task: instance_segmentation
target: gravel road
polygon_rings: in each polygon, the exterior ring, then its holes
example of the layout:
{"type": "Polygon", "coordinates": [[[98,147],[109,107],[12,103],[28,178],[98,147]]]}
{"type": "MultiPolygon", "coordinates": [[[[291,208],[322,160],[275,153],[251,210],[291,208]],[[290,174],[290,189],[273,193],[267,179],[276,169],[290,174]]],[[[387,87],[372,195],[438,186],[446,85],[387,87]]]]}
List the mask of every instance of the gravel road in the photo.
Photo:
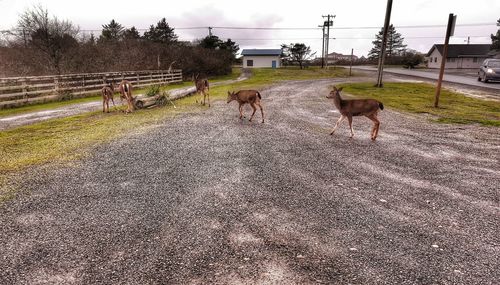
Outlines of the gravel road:
{"type": "Polygon", "coordinates": [[[433,124],[420,117],[403,114],[386,109],[380,113],[381,127],[378,140],[374,143],[369,140],[370,122],[367,118],[354,118],[355,138],[351,140],[345,121],[334,136],[327,135],[339,114],[325,97],[332,80],[281,83],[260,92],[267,122],[261,125],[258,112],[255,122],[239,121],[236,103],[214,102],[213,107],[202,112],[185,114],[97,148],[92,156],[71,166],[56,168],[33,169],[22,186],[24,193],[0,206],[0,284],[500,284],[500,192],[500,137],[496,128],[433,124]]]}

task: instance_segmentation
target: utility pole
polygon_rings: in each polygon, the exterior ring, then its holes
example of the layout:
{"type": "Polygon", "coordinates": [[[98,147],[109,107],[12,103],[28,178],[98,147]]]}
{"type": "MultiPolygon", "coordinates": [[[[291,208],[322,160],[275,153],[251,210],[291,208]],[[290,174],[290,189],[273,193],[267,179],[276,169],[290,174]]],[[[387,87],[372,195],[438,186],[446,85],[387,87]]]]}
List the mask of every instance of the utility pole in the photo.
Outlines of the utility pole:
{"type": "Polygon", "coordinates": [[[351,50],[350,64],[349,75],[350,76],[352,75],[352,71],[353,57],[353,47],[351,50]]]}
{"type": "Polygon", "coordinates": [[[449,40],[449,39],[452,35],[453,37],[456,20],[456,15],[450,12],[449,16],[446,33],[444,47],[443,45],[443,50],[440,70],[435,96],[434,107],[438,108],[442,81],[444,74],[445,67],[447,56],[449,40]]]}
{"type": "Polygon", "coordinates": [[[378,64],[378,74],[376,87],[383,87],[382,79],[383,75],[383,68],[386,52],[386,46],[388,30],[389,25],[390,21],[392,6],[392,0],[388,0],[387,4],[386,11],[384,26],[382,43],[378,64]]]}
{"type": "Polygon", "coordinates": [[[333,18],[335,18],[337,16],[328,14],[327,16],[322,16],[323,18],[327,18],[327,22],[326,20],[323,25],[327,27],[327,31],[325,36],[323,37],[326,37],[325,50],[325,55],[326,59],[325,63],[325,67],[328,68],[328,58],[329,48],[330,30],[330,26],[333,26],[333,18]]]}
{"type": "Polygon", "coordinates": [[[325,27],[324,25],[320,25],[317,27],[322,27],[322,57],[321,68],[324,68],[325,60],[325,27]]]}

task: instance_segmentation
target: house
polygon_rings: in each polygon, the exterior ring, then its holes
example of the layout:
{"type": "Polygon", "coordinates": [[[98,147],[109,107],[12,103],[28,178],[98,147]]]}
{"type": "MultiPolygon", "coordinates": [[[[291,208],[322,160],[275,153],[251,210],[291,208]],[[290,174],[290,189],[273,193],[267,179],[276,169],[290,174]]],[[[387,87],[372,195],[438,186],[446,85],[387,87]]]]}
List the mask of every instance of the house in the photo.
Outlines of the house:
{"type": "Polygon", "coordinates": [[[261,68],[265,67],[274,68],[281,68],[281,61],[280,57],[282,52],[281,49],[243,49],[241,53],[243,57],[243,68],[261,68]]]}
{"type": "MultiPolygon", "coordinates": [[[[327,55],[328,64],[334,64],[339,61],[350,61],[351,59],[351,55],[346,55],[334,52],[327,55]]],[[[354,60],[352,61],[357,61],[358,59],[359,58],[355,55],[353,55],[352,59],[354,60]]]]}
{"type": "MultiPolygon", "coordinates": [[[[490,50],[490,44],[449,44],[448,49],[446,63],[445,67],[450,69],[455,68],[479,68],[481,63],[487,58],[490,50]]],[[[435,44],[429,51],[426,56],[428,68],[440,68],[441,64],[443,48],[444,44],[435,44]]]]}

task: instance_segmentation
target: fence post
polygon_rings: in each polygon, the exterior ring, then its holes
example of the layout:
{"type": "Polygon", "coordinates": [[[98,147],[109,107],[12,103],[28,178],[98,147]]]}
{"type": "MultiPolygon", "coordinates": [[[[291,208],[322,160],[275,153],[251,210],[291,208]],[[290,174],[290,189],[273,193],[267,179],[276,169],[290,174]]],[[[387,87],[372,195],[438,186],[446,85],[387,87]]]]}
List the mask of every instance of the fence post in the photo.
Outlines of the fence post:
{"type": "Polygon", "coordinates": [[[28,96],[27,92],[28,92],[27,77],[23,78],[22,85],[23,99],[28,100],[28,96]]]}
{"type": "Polygon", "coordinates": [[[59,94],[59,78],[60,77],[56,76],[54,78],[54,90],[56,94],[59,94]]]}

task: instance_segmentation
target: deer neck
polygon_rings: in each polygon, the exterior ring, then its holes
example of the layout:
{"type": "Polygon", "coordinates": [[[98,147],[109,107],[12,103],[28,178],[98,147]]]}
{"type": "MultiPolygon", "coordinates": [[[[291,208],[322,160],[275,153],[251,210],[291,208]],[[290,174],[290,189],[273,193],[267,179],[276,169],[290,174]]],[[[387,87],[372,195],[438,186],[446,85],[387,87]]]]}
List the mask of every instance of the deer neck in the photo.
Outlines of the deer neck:
{"type": "Polygon", "coordinates": [[[335,107],[339,110],[341,109],[342,105],[342,99],[338,93],[334,95],[333,99],[335,107]]]}

